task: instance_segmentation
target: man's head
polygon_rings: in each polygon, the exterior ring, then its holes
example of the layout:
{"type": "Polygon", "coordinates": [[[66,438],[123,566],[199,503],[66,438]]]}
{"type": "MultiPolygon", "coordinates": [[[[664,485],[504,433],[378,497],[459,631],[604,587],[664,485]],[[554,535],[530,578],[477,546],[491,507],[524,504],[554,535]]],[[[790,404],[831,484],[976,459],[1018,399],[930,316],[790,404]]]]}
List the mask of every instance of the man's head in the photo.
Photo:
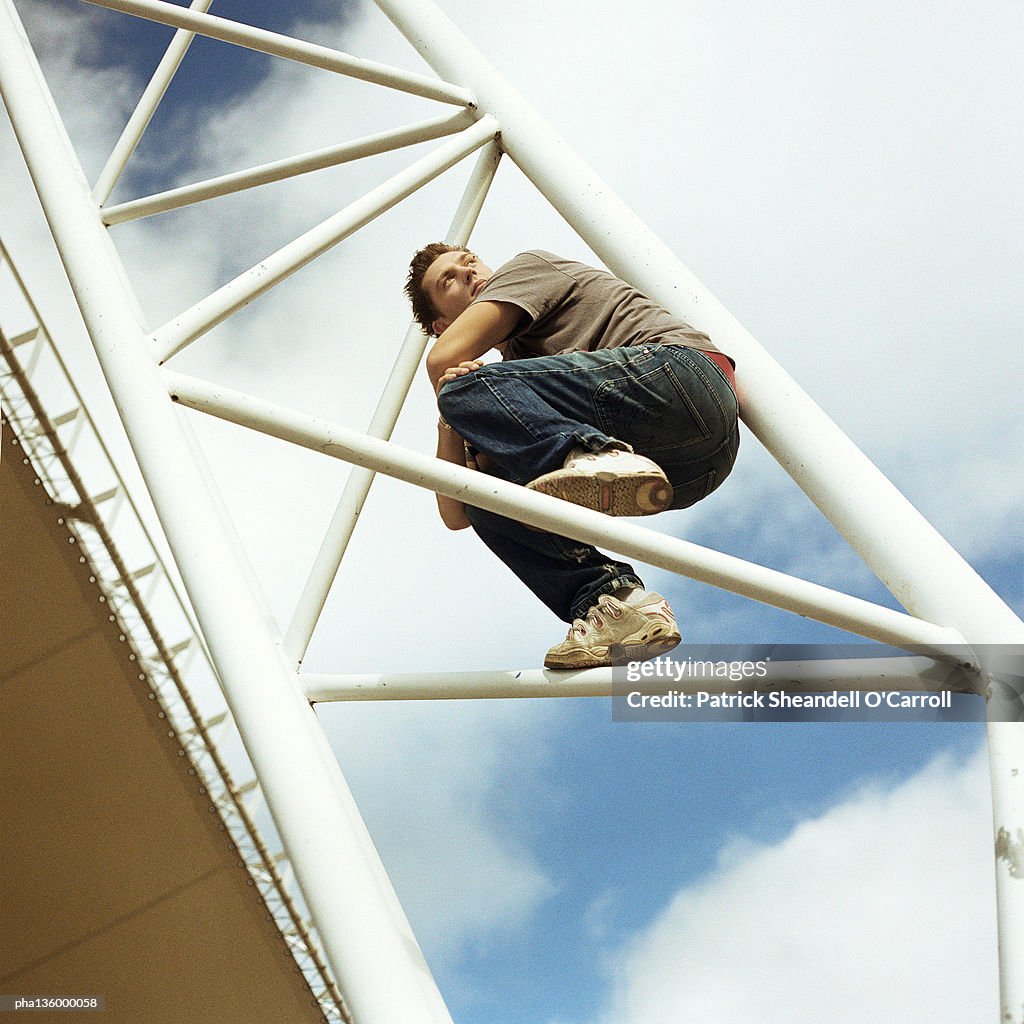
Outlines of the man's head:
{"type": "Polygon", "coordinates": [[[475,255],[463,247],[437,242],[428,245],[417,251],[410,264],[405,291],[412,305],[414,317],[428,334],[439,335],[467,308],[491,275],[491,270],[479,261],[475,255]]]}

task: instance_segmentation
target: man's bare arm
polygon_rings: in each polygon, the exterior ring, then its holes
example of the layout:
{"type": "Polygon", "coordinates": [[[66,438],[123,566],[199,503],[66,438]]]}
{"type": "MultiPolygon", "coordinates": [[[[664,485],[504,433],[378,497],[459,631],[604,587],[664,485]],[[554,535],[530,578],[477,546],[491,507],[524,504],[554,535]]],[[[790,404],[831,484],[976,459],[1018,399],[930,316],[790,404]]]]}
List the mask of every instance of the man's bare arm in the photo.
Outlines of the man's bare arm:
{"type": "MultiPolygon", "coordinates": [[[[439,422],[438,431],[437,457],[457,465],[467,466],[467,458],[464,441],[456,431],[439,422]]],[[[444,525],[451,530],[459,530],[467,528],[471,525],[465,511],[464,502],[436,493],[438,510],[444,525]]]]}
{"type": "Polygon", "coordinates": [[[428,354],[426,364],[428,374],[435,389],[441,376],[449,369],[468,361],[476,360],[488,351],[505,341],[515,328],[523,312],[518,306],[512,303],[483,301],[474,302],[445,329],[428,354]]]}

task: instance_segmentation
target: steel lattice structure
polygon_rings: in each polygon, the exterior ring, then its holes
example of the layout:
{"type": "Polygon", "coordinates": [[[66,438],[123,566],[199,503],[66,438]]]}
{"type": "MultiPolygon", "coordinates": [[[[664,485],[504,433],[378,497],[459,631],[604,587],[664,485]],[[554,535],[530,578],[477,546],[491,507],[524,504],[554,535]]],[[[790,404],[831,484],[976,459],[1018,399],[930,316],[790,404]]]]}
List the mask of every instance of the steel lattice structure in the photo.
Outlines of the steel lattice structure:
{"type": "MultiPolygon", "coordinates": [[[[895,667],[905,689],[936,659],[966,661],[978,693],[987,693],[992,648],[1024,642],[1024,624],[738,322],[554,132],[429,0],[375,0],[440,78],[423,76],[208,14],[209,0],[197,0],[187,9],[157,0],[89,0],[96,4],[175,27],[178,32],[95,186],[88,184],[10,0],[3,0],[0,17],[0,75],[3,97],[83,317],[180,571],[225,693],[353,1019],[363,1024],[451,1020],[312,708],[316,701],[383,697],[423,697],[609,694],[612,673],[602,669],[559,676],[548,672],[506,673],[392,677],[306,676],[300,665],[375,474],[382,473],[735,592],[918,654],[895,667]],[[163,367],[174,354],[472,153],[477,161],[447,239],[466,244],[501,158],[511,159],[611,271],[714,338],[719,347],[737,356],[744,422],[908,611],[903,613],[563,502],[392,445],[389,440],[426,344],[424,334],[412,325],[365,435],[163,367]],[[429,121],[116,205],[105,205],[195,33],[437,101],[450,109],[429,121]],[[338,163],[439,138],[437,148],[152,332],[143,325],[108,228],[123,222],[338,163]],[[281,633],[267,620],[176,406],[198,410],[353,464],[353,469],[290,625],[281,633]]],[[[989,731],[995,825],[1003,1020],[1024,1022],[1024,872],[1009,851],[1024,841],[1021,725],[993,717],[989,731]]],[[[878,686],[877,668],[856,663],[845,670],[849,689],[878,686]]],[[[809,668],[782,668],[777,686],[814,688],[809,668]]]]}

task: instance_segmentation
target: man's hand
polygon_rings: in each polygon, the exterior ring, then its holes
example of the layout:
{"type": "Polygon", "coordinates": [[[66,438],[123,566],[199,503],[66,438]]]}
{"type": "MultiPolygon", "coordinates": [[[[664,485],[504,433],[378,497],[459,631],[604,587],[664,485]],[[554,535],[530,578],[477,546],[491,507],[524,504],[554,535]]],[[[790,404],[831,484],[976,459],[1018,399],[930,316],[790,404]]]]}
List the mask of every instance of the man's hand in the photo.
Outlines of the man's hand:
{"type": "Polygon", "coordinates": [[[438,395],[445,384],[480,368],[484,363],[477,360],[468,360],[460,363],[458,366],[450,367],[436,380],[435,391],[438,395]]]}

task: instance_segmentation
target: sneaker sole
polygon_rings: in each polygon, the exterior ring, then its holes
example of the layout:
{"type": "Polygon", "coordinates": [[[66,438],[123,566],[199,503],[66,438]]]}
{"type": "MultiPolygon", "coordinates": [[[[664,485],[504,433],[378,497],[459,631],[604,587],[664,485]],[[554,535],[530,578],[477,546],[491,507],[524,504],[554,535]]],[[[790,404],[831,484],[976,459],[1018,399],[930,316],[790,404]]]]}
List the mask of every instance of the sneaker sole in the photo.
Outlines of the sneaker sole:
{"type": "Polygon", "coordinates": [[[639,516],[655,514],[668,508],[673,498],[673,488],[664,476],[656,473],[640,473],[625,475],[603,472],[592,475],[556,471],[525,485],[529,489],[613,516],[639,516]]]}
{"type": "Polygon", "coordinates": [[[544,664],[548,669],[579,669],[620,666],[633,662],[641,662],[653,659],[667,653],[677,647],[681,641],[681,635],[675,630],[659,634],[660,630],[655,629],[621,644],[613,644],[608,647],[589,651],[571,651],[561,655],[548,655],[544,664]]]}

